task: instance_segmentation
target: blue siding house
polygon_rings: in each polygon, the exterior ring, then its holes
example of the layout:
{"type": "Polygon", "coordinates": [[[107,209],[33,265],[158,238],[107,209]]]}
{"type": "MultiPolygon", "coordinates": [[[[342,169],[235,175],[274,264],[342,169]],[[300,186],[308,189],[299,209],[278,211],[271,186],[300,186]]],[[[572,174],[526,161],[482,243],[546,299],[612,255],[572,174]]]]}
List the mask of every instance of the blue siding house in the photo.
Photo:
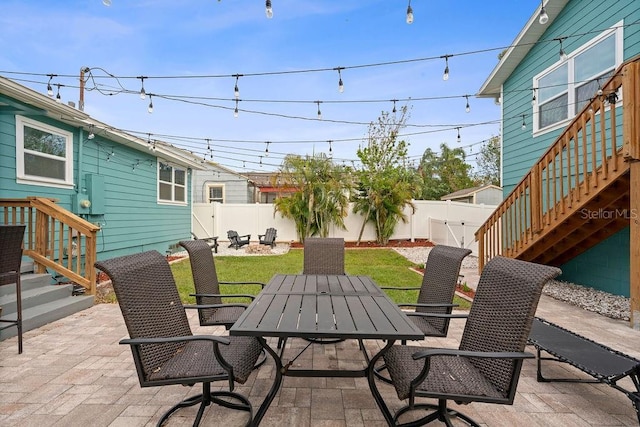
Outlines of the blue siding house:
{"type": "MultiPolygon", "coordinates": [[[[191,178],[192,170],[201,168],[200,160],[187,152],[160,141],[141,139],[118,130],[89,116],[82,111],[18,84],[0,76],[0,202],[5,214],[0,223],[11,223],[10,201],[36,197],[54,199],[57,206],[98,227],[95,247],[97,260],[152,249],[165,253],[180,240],[190,238],[191,210],[191,178]]],[[[66,240],[66,233],[61,240],[66,240]]]]}
{"type": "Polygon", "coordinates": [[[637,115],[629,110],[640,101],[629,86],[637,86],[639,78],[637,64],[640,53],[640,0],[544,0],[543,4],[548,20],[540,19],[541,6],[535,11],[509,48],[504,51],[497,65],[480,89],[477,96],[495,98],[501,107],[502,123],[502,186],[505,200],[500,220],[490,220],[480,234],[499,223],[499,242],[486,246],[486,258],[501,252],[515,257],[559,265],[563,272],[561,279],[626,296],[640,292],[637,274],[630,266],[630,252],[633,239],[629,221],[636,213],[630,182],[636,182],[630,165],[637,159],[632,148],[638,144],[637,115]]]}

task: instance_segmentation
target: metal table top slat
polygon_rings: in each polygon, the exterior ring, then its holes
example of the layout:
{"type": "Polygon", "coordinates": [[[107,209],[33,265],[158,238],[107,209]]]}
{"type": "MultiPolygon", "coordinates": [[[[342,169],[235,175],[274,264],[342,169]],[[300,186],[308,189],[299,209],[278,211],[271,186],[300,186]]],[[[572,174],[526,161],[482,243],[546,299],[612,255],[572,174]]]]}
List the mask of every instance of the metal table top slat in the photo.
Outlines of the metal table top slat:
{"type": "Polygon", "coordinates": [[[302,296],[303,301],[299,315],[299,321],[296,327],[295,331],[314,331],[316,328],[316,305],[315,294],[311,294],[302,296]]]}
{"type": "Polygon", "coordinates": [[[331,296],[327,294],[328,295],[320,295],[316,297],[317,303],[317,330],[327,331],[331,331],[336,330],[336,324],[335,320],[333,307],[331,299],[331,296]]]}
{"type": "Polygon", "coordinates": [[[286,305],[283,309],[280,324],[278,329],[284,331],[288,331],[297,330],[298,326],[298,316],[301,311],[302,305],[303,295],[290,295],[286,301],[286,305]]]}
{"type": "Polygon", "coordinates": [[[332,302],[336,320],[336,325],[337,331],[355,331],[356,329],[353,319],[349,311],[347,303],[345,298],[339,297],[332,297],[332,302]]]}

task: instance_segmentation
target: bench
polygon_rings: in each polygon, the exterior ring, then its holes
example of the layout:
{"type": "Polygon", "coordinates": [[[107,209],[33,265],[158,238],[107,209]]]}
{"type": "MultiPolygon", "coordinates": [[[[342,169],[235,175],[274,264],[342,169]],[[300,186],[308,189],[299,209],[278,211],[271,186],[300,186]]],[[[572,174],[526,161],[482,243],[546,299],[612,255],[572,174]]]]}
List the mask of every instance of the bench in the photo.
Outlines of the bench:
{"type": "Polygon", "coordinates": [[[640,360],[637,359],[598,343],[536,316],[533,322],[528,342],[537,349],[537,381],[542,382],[549,382],[554,381],[573,382],[604,383],[624,393],[633,403],[640,424],[640,360]],[[552,360],[567,363],[593,377],[594,379],[547,378],[541,374],[541,360],[552,360]],[[635,391],[628,390],[617,382],[626,377],[630,378],[635,387],[635,391]],[[554,357],[541,357],[541,351],[548,353],[554,357]]]}

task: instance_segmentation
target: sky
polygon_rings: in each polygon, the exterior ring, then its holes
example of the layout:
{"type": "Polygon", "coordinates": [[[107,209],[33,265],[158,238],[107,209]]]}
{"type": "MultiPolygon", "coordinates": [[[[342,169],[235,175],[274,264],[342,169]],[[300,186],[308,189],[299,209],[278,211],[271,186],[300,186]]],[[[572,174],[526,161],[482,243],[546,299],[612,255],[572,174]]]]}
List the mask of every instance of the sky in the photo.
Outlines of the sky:
{"type": "Polygon", "coordinates": [[[45,94],[49,81],[63,102],[79,102],[79,70],[87,68],[83,110],[99,121],[142,138],[162,140],[239,172],[276,170],[287,153],[307,155],[324,153],[345,164],[357,163],[356,149],[366,143],[369,125],[385,112],[407,106],[410,115],[400,137],[409,143],[409,159],[417,165],[427,147],[438,153],[440,144],[464,148],[472,165],[483,143],[500,133],[500,108],[490,99],[474,97],[498,62],[498,54],[510,45],[540,4],[537,0],[482,2],[475,0],[441,1],[413,0],[414,23],[406,24],[407,0],[272,0],[273,18],[267,19],[263,0],[112,0],[108,7],[100,0],[2,0],[0,19],[0,75],[45,94]],[[139,93],[142,81],[148,96],[142,101],[139,93]],[[442,80],[447,56],[449,80],[442,80]],[[345,90],[338,91],[339,69],[345,90]],[[238,102],[233,94],[237,79],[238,102]],[[151,98],[154,112],[147,112],[151,98]],[[237,101],[238,117],[233,117],[237,101]]]}

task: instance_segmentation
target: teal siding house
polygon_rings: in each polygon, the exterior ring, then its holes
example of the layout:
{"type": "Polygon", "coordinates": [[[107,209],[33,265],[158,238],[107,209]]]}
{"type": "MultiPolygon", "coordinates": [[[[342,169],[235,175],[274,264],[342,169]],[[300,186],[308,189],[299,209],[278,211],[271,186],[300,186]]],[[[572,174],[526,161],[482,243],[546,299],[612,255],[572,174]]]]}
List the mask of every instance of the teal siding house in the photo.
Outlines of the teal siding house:
{"type": "MultiPolygon", "coordinates": [[[[191,154],[160,141],[142,139],[125,133],[95,119],[72,106],[59,103],[53,98],[20,85],[11,80],[0,77],[0,198],[6,215],[0,223],[11,222],[11,211],[7,209],[8,201],[36,197],[54,199],[57,206],[100,228],[95,237],[96,259],[101,259],[154,249],[164,253],[172,249],[180,239],[190,239],[191,221],[191,171],[201,168],[201,162],[191,154]]],[[[62,239],[65,247],[67,238],[65,233],[62,239]]],[[[76,233],[69,231],[75,240],[76,233]]]]}
{"type": "MultiPolygon", "coordinates": [[[[571,218],[566,212],[577,207],[593,194],[584,183],[599,176],[603,194],[628,193],[629,188],[607,179],[607,174],[614,169],[606,165],[594,166],[598,162],[616,162],[616,146],[621,158],[629,153],[620,148],[632,130],[636,136],[638,123],[623,123],[624,105],[629,102],[637,104],[639,99],[624,99],[624,87],[611,89],[604,86],[626,63],[636,61],[640,53],[640,0],[544,0],[543,5],[547,20],[541,17],[541,6],[536,10],[508,49],[504,51],[497,65],[479,90],[478,96],[494,98],[501,108],[502,124],[502,186],[505,200],[515,192],[528,198],[518,209],[524,213],[524,227],[502,225],[502,246],[508,246],[517,240],[523,249],[514,249],[512,253],[525,259],[553,261],[564,271],[560,279],[626,296],[630,295],[630,237],[628,199],[622,207],[612,204],[601,212],[615,214],[620,218],[584,218],[595,212],[589,205],[578,209],[571,218]],[[552,245],[553,239],[541,224],[552,224],[558,220],[556,234],[572,225],[571,235],[563,236],[568,248],[560,254],[561,238],[552,245]],[[529,213],[528,205],[542,204],[542,214],[529,213]],[[532,249],[537,239],[549,242],[540,249],[532,249]],[[597,230],[593,228],[599,219],[611,220],[597,230]],[[579,230],[589,230],[590,238],[578,238],[579,230]],[[536,190],[533,184],[536,180],[544,184],[536,190]],[[606,145],[604,154],[595,151],[606,145]],[[548,151],[554,143],[559,148],[548,151]]],[[[620,74],[620,79],[635,79],[639,77],[620,74]]]]}

